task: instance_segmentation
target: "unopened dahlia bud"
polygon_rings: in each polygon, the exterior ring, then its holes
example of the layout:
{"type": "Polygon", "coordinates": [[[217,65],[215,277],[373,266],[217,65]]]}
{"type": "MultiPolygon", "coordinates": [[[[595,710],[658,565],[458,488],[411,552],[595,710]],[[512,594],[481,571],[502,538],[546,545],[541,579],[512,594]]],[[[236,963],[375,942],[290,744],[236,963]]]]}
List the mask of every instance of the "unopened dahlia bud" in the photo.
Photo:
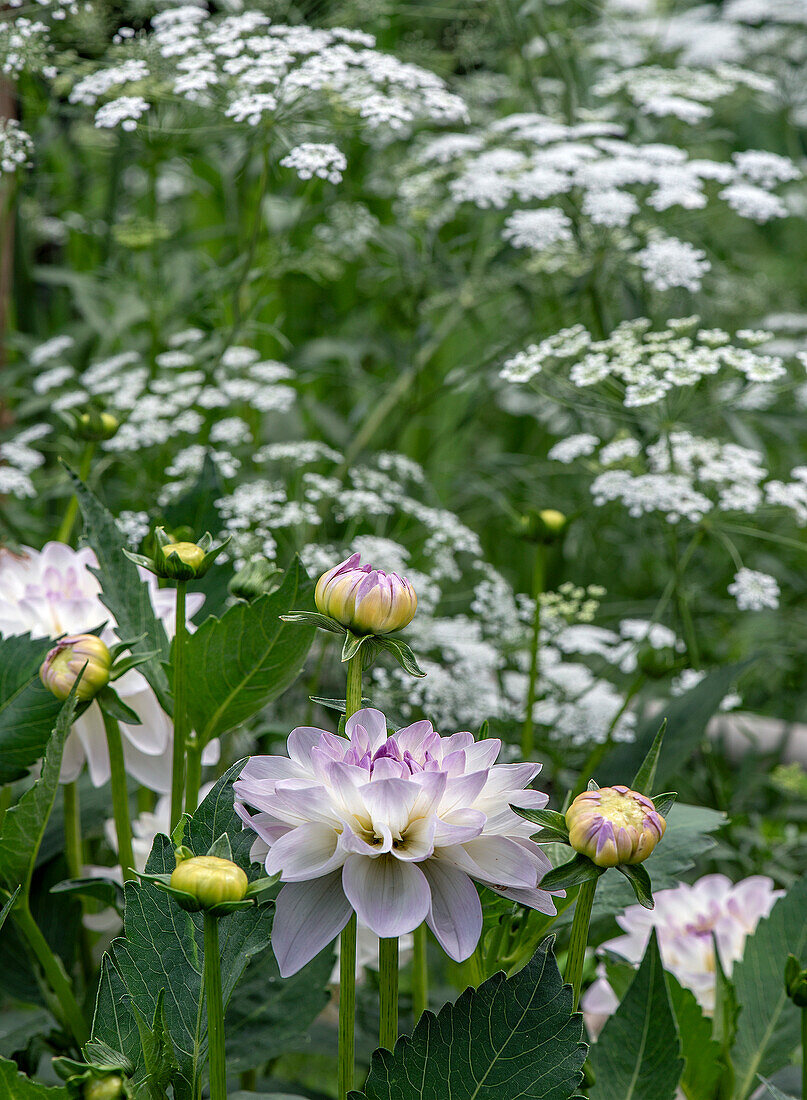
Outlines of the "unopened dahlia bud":
{"type": "Polygon", "coordinates": [[[118,1100],[125,1096],[123,1077],[113,1074],[100,1079],[90,1080],[84,1085],[83,1094],[85,1100],[118,1100]]]}
{"type": "Polygon", "coordinates": [[[538,511],[532,510],[520,516],[516,528],[516,533],[530,541],[546,544],[552,544],[559,539],[567,523],[567,517],[557,509],[545,509],[538,511]]]}
{"type": "Polygon", "coordinates": [[[650,855],[664,834],[666,827],[665,819],[657,812],[651,799],[622,785],[586,791],[575,798],[565,815],[571,847],[601,867],[641,863],[650,855]]]}
{"type": "Polygon", "coordinates": [[[125,549],[124,554],[137,565],[148,570],[161,578],[181,582],[199,579],[205,575],[230,540],[229,536],[216,547],[212,547],[212,536],[207,531],[198,542],[171,538],[162,527],[156,527],[153,539],[153,556],[133,553],[125,549]]]}
{"type": "Polygon", "coordinates": [[[370,564],[360,565],[360,554],[356,553],[320,577],[315,588],[315,600],[318,610],[358,634],[386,634],[402,629],[413,619],[417,606],[417,598],[411,583],[395,574],[373,569],[370,564]]]}
{"type": "Polygon", "coordinates": [[[75,696],[78,701],[86,701],[93,698],[109,682],[112,659],[109,649],[101,639],[90,633],[64,637],[48,653],[40,669],[40,677],[44,685],[58,698],[63,700],[67,698],[79,674],[84,671],[75,696]]]}
{"type": "Polygon", "coordinates": [[[228,589],[231,595],[246,601],[251,601],[262,595],[275,591],[280,582],[281,570],[264,558],[258,557],[248,562],[233,576],[228,585],[228,589]]]}
{"type": "Polygon", "coordinates": [[[787,958],[785,970],[785,986],[787,995],[798,1008],[807,1009],[807,969],[803,969],[799,960],[791,953],[787,958]]]}
{"type": "Polygon", "coordinates": [[[198,570],[204,560],[205,555],[205,551],[195,543],[183,541],[181,542],[170,542],[163,547],[163,553],[166,558],[174,556],[187,566],[194,570],[198,570]]]}
{"type": "Polygon", "coordinates": [[[76,426],[77,434],[84,440],[93,442],[104,441],[112,438],[117,432],[120,426],[120,421],[112,414],[108,412],[101,412],[96,409],[92,408],[87,412],[76,414],[76,426]]]}
{"type": "Polygon", "coordinates": [[[247,891],[248,881],[245,872],[233,861],[213,856],[196,856],[179,863],[171,875],[170,884],[172,888],[194,896],[200,909],[210,909],[223,902],[237,902],[243,899],[247,891]]]}

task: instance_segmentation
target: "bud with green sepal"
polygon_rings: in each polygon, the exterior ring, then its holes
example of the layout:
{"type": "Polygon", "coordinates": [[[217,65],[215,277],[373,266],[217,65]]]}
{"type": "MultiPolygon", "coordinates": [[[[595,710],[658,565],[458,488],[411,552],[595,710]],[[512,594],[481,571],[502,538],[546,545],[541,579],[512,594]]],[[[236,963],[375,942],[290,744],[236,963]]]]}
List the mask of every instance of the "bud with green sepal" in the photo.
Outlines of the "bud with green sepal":
{"type": "Polygon", "coordinates": [[[120,422],[117,417],[110,413],[91,406],[87,411],[81,412],[73,411],[70,416],[73,422],[71,426],[78,438],[91,443],[106,441],[114,437],[120,426],[120,422]]]}
{"type": "Polygon", "coordinates": [[[40,680],[60,700],[66,700],[76,682],[80,678],[76,691],[76,701],[83,702],[91,700],[109,683],[112,664],[112,656],[108,647],[98,636],[89,633],[65,636],[48,652],[40,668],[40,680]]]}
{"type": "Polygon", "coordinates": [[[796,956],[789,954],[785,965],[784,978],[786,992],[788,997],[798,1008],[807,1009],[807,968],[804,968],[796,956]]]}
{"type": "Polygon", "coordinates": [[[231,595],[246,602],[250,602],[260,596],[274,592],[280,585],[283,571],[263,557],[255,557],[238,570],[228,584],[228,590],[231,595]]]}
{"type": "Polygon", "coordinates": [[[666,820],[657,811],[651,799],[622,785],[585,791],[576,797],[564,816],[569,832],[569,843],[574,850],[587,857],[596,865],[604,868],[642,863],[652,852],[666,831],[666,820]]]}
{"type": "Polygon", "coordinates": [[[124,554],[133,562],[163,579],[185,582],[203,577],[230,541],[230,536],[214,548],[211,534],[207,531],[198,542],[184,541],[177,541],[171,538],[161,526],[154,531],[153,556],[148,556],[124,550],[124,554]]]}
{"type": "Polygon", "coordinates": [[[316,612],[298,611],[281,616],[287,622],[307,622],[343,637],[341,661],[346,663],[358,658],[363,669],[368,668],[382,651],[390,652],[407,672],[416,677],[424,676],[411,649],[402,639],[392,636],[413,621],[417,606],[417,596],[410,582],[394,573],[388,573],[360,563],[360,554],[355,553],[343,562],[324,573],[318,580],[315,590],[316,612]]]}
{"type": "Polygon", "coordinates": [[[525,540],[545,545],[550,545],[559,541],[564,533],[568,520],[565,514],[556,509],[532,509],[519,515],[515,521],[514,533],[525,540]]]}

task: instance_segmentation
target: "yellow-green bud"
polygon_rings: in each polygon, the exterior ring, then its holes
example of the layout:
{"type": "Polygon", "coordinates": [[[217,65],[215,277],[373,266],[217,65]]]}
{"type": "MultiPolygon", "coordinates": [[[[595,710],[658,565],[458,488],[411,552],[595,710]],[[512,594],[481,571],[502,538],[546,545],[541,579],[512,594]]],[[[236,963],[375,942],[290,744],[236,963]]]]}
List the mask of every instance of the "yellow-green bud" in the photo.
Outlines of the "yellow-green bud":
{"type": "Polygon", "coordinates": [[[124,1096],[124,1081],[119,1075],[110,1075],[103,1078],[88,1081],[84,1086],[83,1093],[85,1100],[118,1100],[124,1096]]]}
{"type": "Polygon", "coordinates": [[[209,909],[223,902],[233,902],[240,901],[244,898],[248,885],[246,873],[232,861],[213,856],[195,856],[178,864],[171,876],[170,885],[176,889],[192,895],[197,901],[201,909],[209,909]]]}
{"type": "Polygon", "coordinates": [[[318,580],[315,591],[315,602],[318,610],[358,634],[386,634],[402,629],[413,619],[417,606],[417,598],[411,583],[396,574],[373,569],[370,565],[360,565],[360,555],[356,553],[339,565],[323,574],[318,580]]]}
{"type": "Polygon", "coordinates": [[[557,509],[545,509],[539,512],[539,517],[549,532],[556,533],[560,533],[565,526],[567,521],[565,515],[557,509]]]}
{"type": "Polygon", "coordinates": [[[558,541],[567,523],[567,517],[557,509],[546,509],[537,511],[532,510],[520,516],[516,525],[516,533],[525,539],[548,545],[558,541]]]}
{"type": "Polygon", "coordinates": [[[575,798],[565,815],[571,846],[600,867],[609,867],[621,864],[638,864],[647,859],[663,836],[666,829],[666,822],[649,798],[622,785],[586,791],[575,798]]]}
{"type": "Polygon", "coordinates": [[[86,701],[93,698],[109,682],[112,659],[109,649],[101,639],[90,633],[64,637],[48,653],[40,669],[40,677],[44,685],[58,698],[63,700],[67,698],[79,674],[84,670],[76,695],[77,701],[86,701]]]}
{"type": "Polygon", "coordinates": [[[205,556],[204,550],[196,544],[191,542],[174,542],[166,545],[163,549],[163,553],[165,557],[175,556],[186,565],[194,569],[198,569],[201,565],[205,556]]]}
{"type": "Polygon", "coordinates": [[[274,565],[264,558],[260,557],[246,563],[232,578],[227,586],[231,595],[243,600],[250,601],[264,594],[274,591],[279,585],[281,571],[274,565]]]}
{"type": "Polygon", "coordinates": [[[77,434],[85,440],[93,442],[102,441],[110,439],[116,434],[120,426],[120,420],[109,412],[100,412],[92,408],[89,412],[78,414],[77,419],[77,434]]]}

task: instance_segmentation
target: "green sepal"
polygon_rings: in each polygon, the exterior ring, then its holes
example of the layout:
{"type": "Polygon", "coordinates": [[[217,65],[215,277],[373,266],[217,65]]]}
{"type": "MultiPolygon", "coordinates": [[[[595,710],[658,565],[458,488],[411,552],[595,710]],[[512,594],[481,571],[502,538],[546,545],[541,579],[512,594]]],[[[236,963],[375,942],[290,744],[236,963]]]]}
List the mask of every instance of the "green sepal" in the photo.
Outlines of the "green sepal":
{"type": "Polygon", "coordinates": [[[421,679],[427,675],[420,667],[414,653],[408,644],[398,638],[375,635],[375,641],[379,648],[392,654],[404,670],[409,674],[421,679]]]}
{"type": "Polygon", "coordinates": [[[159,656],[159,651],[153,650],[131,655],[113,664],[110,670],[110,682],[115,681],[127,672],[141,665],[146,663],[154,657],[159,656]]]}
{"type": "Polygon", "coordinates": [[[150,558],[144,555],[136,553],[124,548],[122,552],[128,559],[136,565],[143,568],[158,577],[162,577],[155,562],[150,558]]]}
{"type": "Polygon", "coordinates": [[[347,628],[336,620],[319,612],[303,611],[293,611],[280,616],[281,621],[292,623],[298,622],[307,623],[324,630],[334,633],[343,635],[347,632],[347,628]]]}
{"type": "Polygon", "coordinates": [[[654,909],[651,880],[647,871],[641,864],[620,864],[615,867],[631,884],[638,902],[645,908],[650,910],[654,909]]]}
{"type": "Polygon", "coordinates": [[[525,819],[546,829],[551,829],[557,833],[564,834],[567,842],[569,834],[564,815],[557,811],[545,809],[536,809],[510,806],[514,812],[525,819]]]}
{"type": "Polygon", "coordinates": [[[662,817],[666,817],[673,806],[677,798],[677,792],[667,792],[651,797],[656,810],[662,817]]]}
{"type": "Polygon", "coordinates": [[[113,664],[123,653],[147,638],[149,636],[144,632],[133,638],[119,641],[110,647],[110,654],[113,664]]]}
{"type": "Polygon", "coordinates": [[[233,858],[231,845],[227,833],[223,833],[216,839],[207,851],[207,856],[224,859],[232,862],[233,858]]]}
{"type": "Polygon", "coordinates": [[[600,789],[600,787],[596,780],[593,779],[593,778],[588,781],[587,790],[592,791],[596,791],[600,789]]]}
{"type": "Polygon", "coordinates": [[[549,890],[568,889],[596,879],[605,873],[606,868],[597,866],[587,857],[577,852],[572,860],[547,872],[543,877],[540,884],[542,889],[549,890]]]}
{"type": "Polygon", "coordinates": [[[530,839],[534,842],[539,844],[544,843],[557,843],[569,846],[570,844],[568,832],[557,830],[547,826],[543,826],[540,832],[531,835],[530,839]]]}
{"type": "MultiPolygon", "coordinates": [[[[187,828],[191,821],[191,815],[184,811],[173,830],[170,838],[175,849],[183,849],[183,842],[187,828]]],[[[182,858],[189,858],[193,854],[190,849],[185,849],[190,853],[182,858]]]]}
{"type": "Polygon", "coordinates": [[[654,781],[664,736],[666,731],[667,721],[665,717],[662,722],[648,751],[633,780],[632,789],[649,797],[654,781]]]}
{"type": "Polygon", "coordinates": [[[262,895],[277,884],[280,879],[280,873],[270,876],[264,876],[250,883],[245,893],[245,899],[255,899],[261,905],[262,895]]]}
{"type": "MultiPolygon", "coordinates": [[[[345,627],[345,634],[341,657],[342,664],[352,660],[373,637],[373,635],[357,635],[345,627]]],[[[368,667],[366,662],[363,661],[363,667],[368,667]]]]}
{"type": "Polygon", "coordinates": [[[141,720],[135,711],[122,701],[115,691],[107,684],[95,697],[102,709],[113,718],[128,725],[142,725],[141,720]]]}

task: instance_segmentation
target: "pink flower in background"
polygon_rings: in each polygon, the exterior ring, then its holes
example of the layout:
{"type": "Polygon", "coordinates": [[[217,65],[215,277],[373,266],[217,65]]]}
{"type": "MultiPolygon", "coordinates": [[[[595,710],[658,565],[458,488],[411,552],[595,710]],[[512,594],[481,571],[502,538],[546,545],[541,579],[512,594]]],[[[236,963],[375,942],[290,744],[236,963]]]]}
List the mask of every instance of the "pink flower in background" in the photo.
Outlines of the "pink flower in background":
{"type": "Polygon", "coordinates": [[[510,805],[542,809],[549,796],[526,788],[540,770],[540,764],[495,764],[502,744],[497,738],[475,742],[470,732],[441,738],[427,721],[419,721],[389,736],[383,713],[365,708],[346,721],[346,739],[313,727],[297,727],[287,739],[288,756],[251,757],[234,786],[237,813],[258,834],[251,855],[285,883],[278,897],[272,942],[282,976],[294,974],[339,934],[354,910],[361,922],[380,938],[409,934],[425,920],[446,952],[458,962],[472,953],[482,931],[482,910],[472,878],[507,897],[549,914],[555,913],[552,897],[538,885],[550,862],[529,836],[536,828],[514,813],[510,805]]]}
{"type": "MultiPolygon", "coordinates": [[[[768,916],[775,902],[782,894],[766,876],[753,876],[733,885],[725,875],[715,874],[703,877],[692,885],[685,884],[655,893],[655,909],[651,911],[637,905],[629,906],[616,920],[626,934],[605,943],[601,947],[639,965],[654,927],[657,931],[660,951],[664,965],[682,985],[691,990],[707,1016],[714,1012],[716,963],[714,949],[716,941],[723,969],[730,977],[734,963],[742,958],[746,937],[754,932],[760,920],[768,916]]],[[[596,1033],[619,1003],[603,973],[582,998],[582,1006],[591,1030],[596,1033]]]]}
{"type": "MultiPolygon", "coordinates": [[[[40,551],[25,546],[19,555],[0,549],[0,637],[29,633],[36,638],[85,633],[107,623],[100,637],[110,645],[116,641],[113,616],[100,600],[101,586],[88,567],[97,567],[97,559],[90,548],[75,550],[62,543],[50,542],[40,551]]],[[[126,771],[142,784],[160,794],[170,790],[172,724],[143,675],[134,668],[115,681],[115,691],[140,717],[141,725],[121,724],[126,771]]],[[[62,782],[75,781],[86,761],[93,785],[99,787],[109,780],[110,772],[106,737],[99,707],[93,703],[75,724],[66,742],[60,778],[62,782]]],[[[155,612],[162,621],[170,638],[174,631],[175,590],[158,588],[156,578],[142,570],[141,577],[146,580],[155,612]]],[[[189,593],[187,599],[188,618],[192,617],[205,601],[201,594],[189,593]]],[[[213,742],[205,751],[204,763],[214,763],[218,756],[218,744],[213,742]]]]}

